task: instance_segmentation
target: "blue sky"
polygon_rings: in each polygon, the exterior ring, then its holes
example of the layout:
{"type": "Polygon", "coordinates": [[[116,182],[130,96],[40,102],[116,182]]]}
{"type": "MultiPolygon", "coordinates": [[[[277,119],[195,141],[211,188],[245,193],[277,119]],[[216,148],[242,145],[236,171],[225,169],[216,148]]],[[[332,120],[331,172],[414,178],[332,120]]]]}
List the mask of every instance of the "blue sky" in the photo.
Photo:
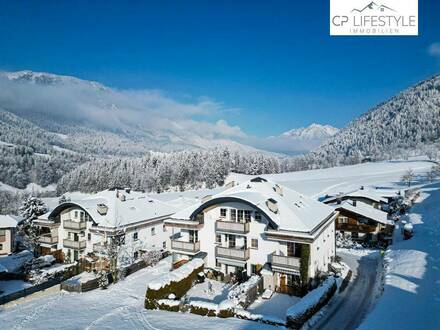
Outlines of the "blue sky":
{"type": "Polygon", "coordinates": [[[433,0],[419,1],[419,37],[330,37],[328,29],[329,1],[218,1],[216,5],[211,1],[132,1],[128,2],[92,1],[0,1],[0,70],[21,70],[25,69],[71,75],[100,82],[121,89],[160,89],[177,99],[188,100],[207,97],[223,104],[223,110],[212,115],[211,122],[223,118],[231,125],[238,125],[246,133],[259,136],[277,135],[284,131],[316,122],[342,127],[355,117],[404,88],[440,71],[440,50],[430,55],[427,48],[440,41],[440,2],[433,0]]]}

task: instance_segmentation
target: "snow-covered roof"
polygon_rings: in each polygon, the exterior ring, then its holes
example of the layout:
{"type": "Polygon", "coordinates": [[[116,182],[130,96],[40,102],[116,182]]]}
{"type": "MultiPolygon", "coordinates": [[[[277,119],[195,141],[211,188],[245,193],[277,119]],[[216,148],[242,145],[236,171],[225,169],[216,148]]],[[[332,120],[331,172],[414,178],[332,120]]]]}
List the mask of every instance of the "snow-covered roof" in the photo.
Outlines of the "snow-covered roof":
{"type": "Polygon", "coordinates": [[[341,209],[349,211],[377,222],[384,224],[393,224],[392,220],[388,220],[388,214],[385,212],[375,208],[365,203],[357,201],[357,202],[346,201],[342,203],[333,206],[337,210],[341,209]]]}
{"type": "Polygon", "coordinates": [[[68,201],[59,205],[51,212],[50,217],[54,217],[63,210],[69,207],[78,206],[86,211],[97,225],[110,228],[129,225],[148,220],[168,216],[176,212],[177,208],[168,203],[162,202],[156,199],[151,198],[146,194],[141,192],[133,191],[128,192],[124,190],[106,190],[82,199],[68,201]],[[104,214],[98,213],[98,205],[105,205],[108,211],[104,214]]]}
{"type": "Polygon", "coordinates": [[[165,203],[170,205],[178,210],[180,210],[186,208],[199,202],[199,199],[197,198],[185,197],[181,196],[177,198],[169,201],[166,201],[165,203]]]}
{"type": "Polygon", "coordinates": [[[232,200],[244,202],[255,207],[261,211],[274,223],[278,230],[284,230],[310,233],[326,219],[334,213],[333,208],[310,198],[293,190],[265,179],[255,178],[230,188],[213,196],[207,200],[198,203],[178,212],[171,216],[172,219],[189,220],[198,212],[208,206],[225,201],[232,200]]]}
{"type": "Polygon", "coordinates": [[[345,193],[341,193],[334,196],[329,197],[321,201],[324,203],[329,203],[338,199],[348,198],[349,199],[350,197],[355,198],[363,198],[371,200],[380,203],[382,202],[387,204],[388,200],[384,198],[378,193],[369,189],[363,188],[362,188],[360,189],[345,193]]]}
{"type": "Polygon", "coordinates": [[[0,228],[15,228],[22,219],[22,217],[13,215],[0,215],[0,228]]]}

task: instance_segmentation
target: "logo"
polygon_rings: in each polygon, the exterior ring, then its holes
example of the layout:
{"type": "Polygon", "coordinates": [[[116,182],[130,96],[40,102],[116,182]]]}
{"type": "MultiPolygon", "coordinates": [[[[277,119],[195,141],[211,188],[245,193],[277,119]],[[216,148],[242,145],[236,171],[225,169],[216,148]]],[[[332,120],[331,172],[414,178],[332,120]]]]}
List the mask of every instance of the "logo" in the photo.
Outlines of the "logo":
{"type": "Polygon", "coordinates": [[[418,0],[379,0],[375,1],[367,0],[330,0],[330,35],[370,36],[377,36],[418,35],[418,0]]]}

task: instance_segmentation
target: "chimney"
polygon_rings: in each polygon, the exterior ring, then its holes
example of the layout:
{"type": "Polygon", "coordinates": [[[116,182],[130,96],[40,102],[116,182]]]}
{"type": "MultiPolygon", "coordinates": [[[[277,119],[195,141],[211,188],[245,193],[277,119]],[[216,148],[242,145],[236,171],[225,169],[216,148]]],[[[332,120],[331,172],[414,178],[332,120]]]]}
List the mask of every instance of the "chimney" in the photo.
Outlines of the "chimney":
{"type": "Polygon", "coordinates": [[[352,204],[355,208],[357,205],[357,201],[354,200],[352,203],[352,204]]]}
{"type": "Polygon", "coordinates": [[[336,205],[340,205],[341,203],[341,199],[337,199],[336,203],[338,204],[336,205]]]}
{"type": "Polygon", "coordinates": [[[364,186],[362,186],[361,185],[360,190],[364,190],[364,186]]]}

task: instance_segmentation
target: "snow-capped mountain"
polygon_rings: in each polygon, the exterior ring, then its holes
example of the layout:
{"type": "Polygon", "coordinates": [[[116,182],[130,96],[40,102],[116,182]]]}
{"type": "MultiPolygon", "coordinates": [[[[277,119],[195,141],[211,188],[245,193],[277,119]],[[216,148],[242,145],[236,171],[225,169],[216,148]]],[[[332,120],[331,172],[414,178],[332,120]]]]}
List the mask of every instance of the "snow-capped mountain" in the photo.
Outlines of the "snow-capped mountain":
{"type": "Polygon", "coordinates": [[[89,152],[95,154],[138,155],[150,150],[171,151],[189,149],[206,149],[218,146],[229,146],[234,149],[243,148],[250,151],[255,149],[236,142],[234,138],[243,134],[238,127],[230,126],[223,120],[213,123],[192,120],[193,115],[208,113],[216,110],[220,106],[213,101],[197,100],[191,103],[179,102],[158,91],[122,91],[110,88],[96,82],[84,80],[69,76],[64,76],[41,72],[25,71],[16,72],[0,72],[0,109],[11,113],[27,120],[48,132],[60,134],[66,136],[60,142],[63,146],[78,152],[89,152]]]}
{"type": "Polygon", "coordinates": [[[357,119],[353,121],[345,128],[309,155],[311,162],[325,165],[358,162],[364,158],[380,159],[393,158],[401,158],[408,155],[425,154],[434,150],[439,153],[440,147],[440,74],[423,81],[398,94],[387,101],[378,105],[357,119]]]}
{"type": "Polygon", "coordinates": [[[283,136],[288,137],[292,137],[304,139],[326,139],[335,135],[340,129],[334,127],[330,125],[323,125],[314,123],[307,127],[299,128],[290,130],[282,134],[283,136]]]}

